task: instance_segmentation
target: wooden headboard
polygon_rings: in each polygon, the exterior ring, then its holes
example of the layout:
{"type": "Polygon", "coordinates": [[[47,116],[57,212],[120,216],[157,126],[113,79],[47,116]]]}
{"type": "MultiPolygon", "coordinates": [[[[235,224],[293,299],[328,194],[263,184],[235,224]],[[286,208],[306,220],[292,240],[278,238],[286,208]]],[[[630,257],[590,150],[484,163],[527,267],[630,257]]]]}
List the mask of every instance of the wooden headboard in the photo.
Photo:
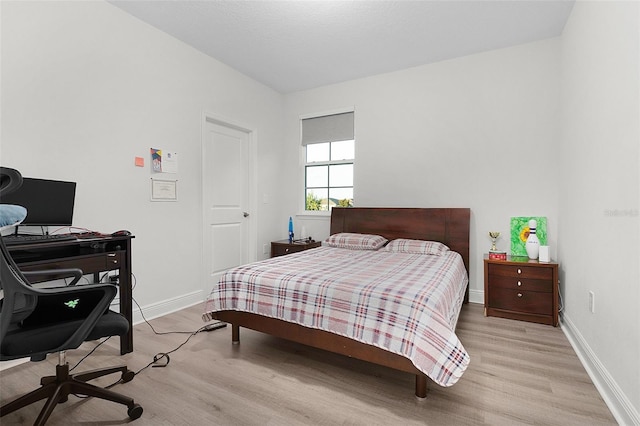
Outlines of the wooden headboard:
{"type": "Polygon", "coordinates": [[[450,249],[459,253],[462,257],[466,268],[469,274],[469,246],[470,224],[470,208],[361,208],[357,207],[351,208],[333,207],[331,215],[331,224],[330,231],[331,235],[341,232],[363,233],[380,235],[390,240],[398,238],[403,238],[438,241],[447,245],[450,249]]]}

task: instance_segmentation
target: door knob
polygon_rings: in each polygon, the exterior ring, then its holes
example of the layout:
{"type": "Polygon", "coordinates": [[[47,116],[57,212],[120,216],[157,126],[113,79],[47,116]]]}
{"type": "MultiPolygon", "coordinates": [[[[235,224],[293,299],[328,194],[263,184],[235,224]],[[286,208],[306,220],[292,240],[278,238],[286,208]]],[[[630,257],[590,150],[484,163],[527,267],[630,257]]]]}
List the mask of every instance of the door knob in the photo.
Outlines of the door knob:
{"type": "Polygon", "coordinates": [[[250,214],[247,212],[243,212],[243,216],[246,218],[247,216],[248,218],[250,214]]]}

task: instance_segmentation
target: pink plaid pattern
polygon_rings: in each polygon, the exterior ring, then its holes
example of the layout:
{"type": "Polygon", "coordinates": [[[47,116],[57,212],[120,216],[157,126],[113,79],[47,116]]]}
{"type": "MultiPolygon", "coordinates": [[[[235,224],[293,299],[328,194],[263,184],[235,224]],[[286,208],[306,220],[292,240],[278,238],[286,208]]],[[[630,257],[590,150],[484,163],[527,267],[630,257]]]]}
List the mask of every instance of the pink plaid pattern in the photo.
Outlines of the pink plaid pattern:
{"type": "Polygon", "coordinates": [[[402,355],[411,360],[416,367],[439,385],[450,386],[456,383],[468,366],[470,358],[454,331],[468,281],[461,255],[451,251],[439,256],[373,251],[350,250],[322,247],[316,249],[270,259],[234,268],[223,275],[211,292],[205,304],[204,320],[210,320],[215,311],[230,310],[251,312],[331,332],[402,355]]]}
{"type": "Polygon", "coordinates": [[[385,246],[383,250],[394,252],[436,255],[440,255],[450,250],[449,247],[442,243],[434,241],[428,241],[408,239],[395,239],[385,246]]]}
{"type": "Polygon", "coordinates": [[[356,250],[376,250],[384,246],[387,241],[384,237],[378,235],[351,233],[340,233],[329,236],[326,241],[327,245],[338,248],[346,248],[356,250]]]}

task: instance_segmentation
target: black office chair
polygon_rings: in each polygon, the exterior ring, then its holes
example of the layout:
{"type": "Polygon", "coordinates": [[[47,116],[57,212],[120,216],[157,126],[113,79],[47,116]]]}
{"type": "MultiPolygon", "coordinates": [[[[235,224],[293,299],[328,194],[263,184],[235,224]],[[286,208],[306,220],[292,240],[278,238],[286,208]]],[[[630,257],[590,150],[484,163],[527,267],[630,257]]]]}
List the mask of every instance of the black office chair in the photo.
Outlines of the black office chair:
{"type": "MultiPolygon", "coordinates": [[[[29,357],[33,361],[44,360],[49,353],[59,352],[59,363],[56,367],[56,375],[41,378],[41,387],[0,407],[0,417],[43,399],[47,399],[34,425],[44,425],[57,404],[67,401],[69,394],[79,394],[108,400],[128,406],[128,417],[135,420],[142,415],[143,409],[131,398],[85,382],[113,373],[121,373],[121,382],[131,381],[135,374],[124,366],[103,369],[72,375],[65,360],[65,350],[78,348],[83,342],[110,336],[121,336],[127,333],[129,326],[128,322],[123,316],[108,309],[117,292],[113,284],[94,284],[74,286],[83,273],[79,270],[55,271],[56,278],[64,274],[75,277],[71,285],[52,288],[34,288],[17,267],[0,236],[0,288],[4,294],[0,304],[0,361],[29,357]]],[[[0,195],[18,187],[9,181],[13,179],[21,180],[20,174],[15,170],[0,167],[0,195]]]]}

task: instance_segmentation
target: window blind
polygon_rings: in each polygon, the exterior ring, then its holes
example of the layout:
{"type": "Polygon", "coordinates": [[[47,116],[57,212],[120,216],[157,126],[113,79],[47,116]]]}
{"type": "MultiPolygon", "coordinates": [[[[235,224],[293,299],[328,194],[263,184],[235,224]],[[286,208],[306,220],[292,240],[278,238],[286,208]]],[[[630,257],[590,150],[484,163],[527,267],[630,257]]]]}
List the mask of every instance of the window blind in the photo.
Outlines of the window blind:
{"type": "Polygon", "coordinates": [[[339,141],[354,139],[354,113],[351,112],[302,119],[302,137],[301,142],[303,146],[311,144],[339,141]]]}

